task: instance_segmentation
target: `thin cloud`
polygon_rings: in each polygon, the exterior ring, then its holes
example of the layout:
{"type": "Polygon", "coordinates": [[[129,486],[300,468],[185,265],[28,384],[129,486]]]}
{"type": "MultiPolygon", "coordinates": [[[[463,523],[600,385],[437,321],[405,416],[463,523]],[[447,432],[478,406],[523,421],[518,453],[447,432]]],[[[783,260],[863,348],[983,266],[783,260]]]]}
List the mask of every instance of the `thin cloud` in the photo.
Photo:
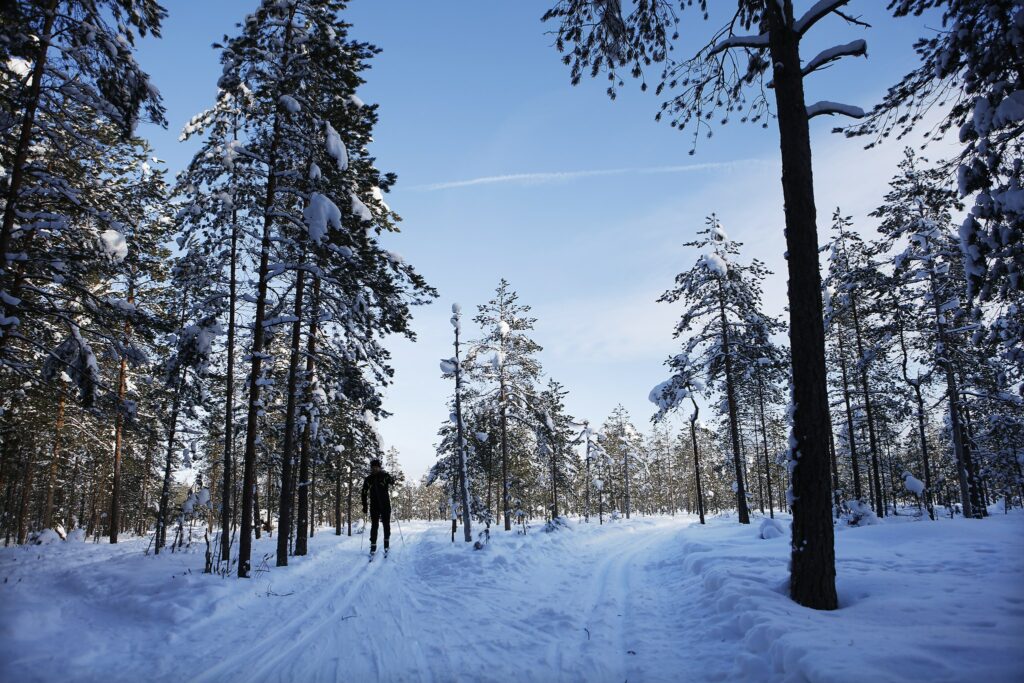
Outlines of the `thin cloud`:
{"type": "Polygon", "coordinates": [[[753,164],[769,164],[773,162],[760,159],[741,159],[735,161],[652,167],[606,169],[551,172],[518,173],[482,177],[414,186],[412,190],[433,191],[485,185],[512,183],[522,185],[536,185],[570,181],[583,178],[632,174],[662,174],[717,170],[729,170],[753,164]]]}

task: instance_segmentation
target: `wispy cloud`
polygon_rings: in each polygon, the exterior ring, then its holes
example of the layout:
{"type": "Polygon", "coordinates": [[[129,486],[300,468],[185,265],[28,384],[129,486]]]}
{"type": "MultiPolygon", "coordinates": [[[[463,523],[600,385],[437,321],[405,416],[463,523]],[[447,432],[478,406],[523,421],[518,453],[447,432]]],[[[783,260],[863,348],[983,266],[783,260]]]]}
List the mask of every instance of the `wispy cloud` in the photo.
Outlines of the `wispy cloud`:
{"type": "Polygon", "coordinates": [[[663,166],[548,172],[519,173],[489,176],[413,186],[412,190],[433,191],[485,185],[502,184],[537,185],[569,181],[592,177],[638,174],[665,174],[720,170],[729,170],[737,168],[774,163],[766,160],[758,159],[742,159],[732,161],[663,166]]]}

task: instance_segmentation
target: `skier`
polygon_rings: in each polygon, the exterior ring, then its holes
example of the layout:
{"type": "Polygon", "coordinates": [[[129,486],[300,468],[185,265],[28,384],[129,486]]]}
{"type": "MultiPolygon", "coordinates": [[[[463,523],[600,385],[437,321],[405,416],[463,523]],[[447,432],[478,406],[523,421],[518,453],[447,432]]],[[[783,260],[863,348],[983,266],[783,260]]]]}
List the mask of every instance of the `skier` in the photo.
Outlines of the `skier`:
{"type": "Polygon", "coordinates": [[[361,493],[363,514],[367,513],[369,501],[369,509],[371,517],[370,552],[371,560],[375,554],[378,534],[378,523],[382,521],[384,535],[383,546],[386,557],[389,549],[391,507],[389,495],[389,487],[395,483],[393,476],[383,470],[379,459],[372,459],[371,464],[371,474],[364,479],[361,493]]]}

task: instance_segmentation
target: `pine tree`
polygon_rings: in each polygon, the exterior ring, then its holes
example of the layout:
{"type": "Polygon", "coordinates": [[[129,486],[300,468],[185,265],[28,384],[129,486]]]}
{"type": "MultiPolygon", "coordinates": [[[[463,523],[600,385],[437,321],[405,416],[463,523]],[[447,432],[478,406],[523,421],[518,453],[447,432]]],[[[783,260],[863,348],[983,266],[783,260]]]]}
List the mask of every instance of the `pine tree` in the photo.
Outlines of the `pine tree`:
{"type": "Polygon", "coordinates": [[[534,356],[543,349],[525,334],[532,329],[536,319],[528,316],[531,307],[518,303],[518,296],[511,288],[506,280],[501,279],[494,296],[487,304],[478,305],[478,314],[474,319],[485,335],[473,344],[467,358],[468,364],[474,368],[475,379],[495,386],[493,392],[497,400],[501,445],[501,457],[502,507],[506,532],[511,529],[511,502],[509,468],[509,418],[524,420],[529,406],[535,403],[534,389],[542,368],[534,356]]]}
{"type": "MultiPolygon", "coordinates": [[[[833,216],[833,230],[835,234],[830,253],[830,270],[826,283],[832,290],[829,321],[833,332],[839,335],[842,345],[843,323],[853,332],[852,350],[856,354],[850,371],[859,380],[865,425],[868,433],[870,464],[871,496],[877,516],[881,517],[885,515],[880,478],[880,446],[878,437],[874,394],[869,377],[872,366],[879,354],[879,348],[874,342],[880,331],[872,318],[878,315],[879,300],[864,294],[873,287],[877,290],[881,274],[869,249],[857,233],[851,230],[852,222],[837,209],[833,216]]],[[[849,435],[852,454],[855,436],[852,431],[849,435]]],[[[845,374],[846,368],[845,353],[840,365],[845,374]]]]}
{"type": "Polygon", "coordinates": [[[807,106],[804,91],[805,78],[845,57],[867,55],[864,39],[832,47],[801,63],[800,43],[820,21],[834,15],[853,23],[861,23],[841,11],[850,0],[824,0],[813,4],[801,17],[795,14],[794,1],[737,0],[731,19],[689,58],[678,62],[673,58],[680,14],[697,7],[707,20],[709,1],[650,2],[634,0],[632,12],[623,15],[622,3],[603,0],[559,0],[542,18],[559,22],[555,44],[570,69],[574,85],[588,72],[593,76],[607,71],[611,84],[608,90],[611,97],[622,83],[617,69],[628,69],[634,77],[643,77],[645,68],[657,63],[661,71],[657,94],[669,93],[660,113],[669,115],[675,128],[693,128],[694,138],[709,128],[716,112],[724,109],[723,123],[736,113],[742,121],[759,122],[773,115],[777,118],[780,142],[789,282],[790,342],[793,365],[793,486],[795,499],[790,594],[797,603],[819,609],[836,609],[837,601],[834,584],[835,566],[829,490],[829,423],[818,247],[809,126],[810,119],[823,115],[864,116],[861,110],[853,106],[825,101],[807,106]],[[764,85],[769,68],[773,74],[769,84],[775,96],[775,112],[771,112],[764,85]],[[757,94],[750,100],[745,93],[748,85],[757,94]],[[753,29],[758,33],[738,36],[737,31],[753,29]]]}
{"type": "Polygon", "coordinates": [[[964,304],[978,321],[984,316],[978,302],[1001,302],[992,330],[993,341],[1018,373],[1024,372],[1024,272],[1024,205],[1019,199],[1024,181],[1022,122],[1024,118],[1024,82],[1020,66],[1024,61],[1024,43],[1019,34],[1024,9],[1013,0],[890,0],[888,7],[897,17],[916,16],[941,7],[943,30],[914,44],[922,63],[892,86],[864,123],[847,130],[847,134],[874,136],[874,144],[894,134],[900,139],[915,128],[936,104],[943,107],[941,123],[924,137],[938,140],[950,130],[957,131],[964,149],[956,156],[959,197],[975,196],[973,205],[960,226],[959,237],[969,287],[964,304]]]}
{"type": "Polygon", "coordinates": [[[961,500],[965,516],[972,517],[979,502],[972,471],[970,447],[963,422],[957,374],[954,368],[962,363],[962,356],[967,340],[963,328],[962,296],[966,288],[950,214],[958,205],[954,192],[946,186],[941,171],[920,169],[914,154],[908,151],[900,165],[900,172],[891,183],[883,205],[871,215],[881,219],[879,230],[887,241],[889,250],[901,249],[895,255],[896,276],[905,288],[916,290],[914,310],[910,314],[917,319],[930,321],[921,331],[925,360],[933,373],[940,371],[945,375],[950,424],[961,492],[961,500]]]}
{"type": "Polygon", "coordinates": [[[741,360],[752,356],[741,344],[753,325],[764,325],[766,319],[761,312],[761,291],[759,283],[769,272],[757,259],[747,266],[735,261],[741,245],[727,237],[716,216],[712,215],[706,221],[707,227],[698,233],[702,238],[684,246],[711,250],[699,258],[691,270],[678,274],[675,286],[658,300],[670,303],[681,301],[687,306],[673,335],[685,339],[683,352],[665,362],[673,371],[673,378],[655,388],[649,397],[664,412],[671,410],[691,395],[694,378],[705,378],[724,394],[735,474],[735,489],[739,522],[745,524],[749,523],[738,420],[737,389],[741,360]]]}

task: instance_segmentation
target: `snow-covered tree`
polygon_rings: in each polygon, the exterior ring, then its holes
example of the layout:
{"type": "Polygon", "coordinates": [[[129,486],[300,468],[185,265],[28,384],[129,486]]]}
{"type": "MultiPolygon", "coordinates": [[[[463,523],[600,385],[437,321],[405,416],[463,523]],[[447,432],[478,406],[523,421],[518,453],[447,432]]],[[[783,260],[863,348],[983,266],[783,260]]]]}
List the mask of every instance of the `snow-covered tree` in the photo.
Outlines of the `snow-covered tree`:
{"type": "Polygon", "coordinates": [[[509,468],[509,417],[529,423],[529,407],[535,403],[535,386],[541,371],[539,361],[534,357],[543,349],[526,334],[533,329],[535,319],[529,316],[530,306],[518,304],[518,295],[503,278],[497,286],[494,297],[488,303],[478,306],[478,315],[473,319],[481,328],[483,336],[472,344],[467,360],[475,379],[490,386],[491,397],[497,401],[501,450],[502,507],[506,531],[511,529],[511,502],[509,468]]]}
{"type": "Polygon", "coordinates": [[[966,289],[952,216],[958,205],[955,193],[945,182],[941,170],[919,168],[919,161],[908,150],[882,206],[871,215],[880,219],[879,230],[894,254],[895,274],[902,287],[913,294],[913,309],[909,312],[912,317],[927,324],[920,327],[922,355],[917,359],[932,372],[944,374],[951,433],[957,465],[964,515],[971,516],[980,503],[973,478],[972,458],[963,420],[956,367],[961,367],[968,340],[963,298],[966,289]]]}
{"type": "MultiPolygon", "coordinates": [[[[968,284],[966,307],[993,300],[999,304],[991,334],[1008,361],[1024,369],[1024,163],[1024,79],[1020,66],[1024,59],[1024,39],[1021,34],[1024,8],[1014,0],[890,0],[889,7],[897,17],[916,16],[934,10],[942,11],[942,29],[916,43],[915,48],[921,59],[920,65],[892,86],[864,123],[846,131],[851,135],[874,135],[876,143],[894,133],[901,138],[919,125],[934,106],[942,106],[940,123],[925,135],[937,140],[953,129],[964,147],[956,159],[959,197],[973,197],[973,205],[960,226],[959,237],[968,284]]],[[[971,313],[980,319],[979,307],[971,313]]],[[[1024,383],[1017,388],[1024,393],[1024,383]]]]}
{"type": "Polygon", "coordinates": [[[676,276],[676,285],[658,300],[669,303],[682,302],[686,307],[674,332],[674,337],[683,339],[683,351],[665,362],[673,371],[673,377],[652,390],[650,399],[664,412],[676,408],[693,391],[688,387],[696,377],[706,381],[723,393],[732,449],[739,523],[749,523],[743,462],[741,452],[737,392],[741,362],[754,361],[759,352],[744,348],[744,342],[753,338],[752,327],[765,325],[766,319],[761,310],[761,282],[769,271],[756,259],[747,265],[737,260],[741,244],[729,239],[716,216],[712,215],[706,221],[707,227],[697,233],[703,237],[685,245],[705,251],[691,269],[676,276]]]}
{"type": "Polygon", "coordinates": [[[723,123],[738,115],[740,120],[766,123],[769,116],[777,119],[780,141],[789,286],[790,342],[793,365],[793,436],[792,447],[794,506],[790,594],[799,604],[820,609],[836,609],[834,539],[830,510],[828,413],[821,291],[809,124],[812,118],[824,115],[864,116],[860,108],[839,102],[823,101],[808,105],[804,93],[805,79],[845,57],[866,55],[867,45],[862,38],[824,49],[806,61],[801,59],[801,43],[820,22],[837,16],[851,23],[862,23],[841,11],[851,0],[818,0],[798,14],[795,0],[738,0],[720,28],[686,60],[674,58],[681,14],[699,12],[705,20],[710,17],[708,0],[632,1],[631,11],[623,12],[624,2],[604,0],[557,0],[542,18],[558,22],[555,44],[570,68],[574,85],[587,73],[595,77],[607,71],[611,97],[622,83],[618,70],[628,70],[633,77],[643,78],[646,68],[656,64],[659,72],[658,94],[667,97],[658,116],[667,115],[675,127],[692,130],[695,142],[701,132],[711,133],[710,123],[720,111],[723,123]],[[775,94],[773,111],[767,93],[775,94]]]}

